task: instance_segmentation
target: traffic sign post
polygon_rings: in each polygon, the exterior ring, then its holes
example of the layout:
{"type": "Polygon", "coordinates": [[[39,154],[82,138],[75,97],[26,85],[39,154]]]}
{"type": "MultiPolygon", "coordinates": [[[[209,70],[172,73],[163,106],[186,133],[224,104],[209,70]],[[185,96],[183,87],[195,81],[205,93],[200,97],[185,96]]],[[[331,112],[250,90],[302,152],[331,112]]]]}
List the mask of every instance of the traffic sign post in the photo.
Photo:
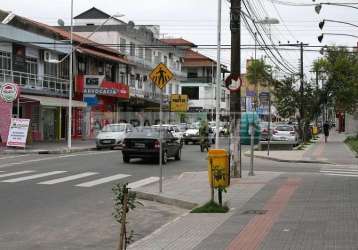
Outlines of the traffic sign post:
{"type": "Polygon", "coordinates": [[[160,142],[159,155],[159,166],[160,170],[159,177],[159,192],[161,193],[162,192],[163,180],[162,182],[163,176],[163,169],[162,162],[163,158],[162,143],[162,123],[163,115],[162,111],[163,101],[163,89],[166,85],[174,76],[174,74],[169,70],[165,64],[161,63],[159,63],[150,74],[149,77],[158,88],[160,88],[160,115],[159,138],[160,142]]]}

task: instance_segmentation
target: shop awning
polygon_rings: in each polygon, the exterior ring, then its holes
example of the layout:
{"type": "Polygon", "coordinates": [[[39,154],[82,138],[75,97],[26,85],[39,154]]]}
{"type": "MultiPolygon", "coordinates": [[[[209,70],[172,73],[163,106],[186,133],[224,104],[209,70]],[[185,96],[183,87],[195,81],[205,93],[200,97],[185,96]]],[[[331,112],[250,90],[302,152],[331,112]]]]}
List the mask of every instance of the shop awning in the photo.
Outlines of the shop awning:
{"type": "MultiPolygon", "coordinates": [[[[20,98],[21,99],[23,98],[39,102],[43,106],[62,107],[68,107],[68,99],[59,98],[43,96],[25,95],[21,95],[20,98]]],[[[80,108],[84,108],[88,105],[84,102],[74,100],[72,100],[72,107],[80,108]]]]}

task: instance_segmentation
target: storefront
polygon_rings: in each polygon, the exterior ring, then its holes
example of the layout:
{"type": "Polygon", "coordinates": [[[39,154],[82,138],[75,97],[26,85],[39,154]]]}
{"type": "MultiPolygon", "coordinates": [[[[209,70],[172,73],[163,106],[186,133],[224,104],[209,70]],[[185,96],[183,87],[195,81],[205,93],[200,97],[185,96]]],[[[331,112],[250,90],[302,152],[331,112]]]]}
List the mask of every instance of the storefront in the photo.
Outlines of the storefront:
{"type": "Polygon", "coordinates": [[[90,122],[85,127],[87,128],[86,132],[88,137],[94,137],[101,128],[107,124],[119,122],[120,120],[120,113],[128,105],[129,95],[129,91],[128,86],[122,83],[113,82],[105,80],[103,75],[78,75],[76,78],[76,94],[77,100],[83,100],[88,106],[84,115],[90,119],[83,119],[90,122]]]}
{"type": "MultiPolygon", "coordinates": [[[[32,141],[54,141],[65,140],[67,136],[68,110],[68,99],[44,96],[26,95],[20,95],[20,108],[21,112],[20,117],[30,119],[29,140],[32,141]]],[[[81,138],[83,135],[83,117],[82,115],[86,107],[86,103],[74,100],[72,102],[72,138],[81,138]]]]}

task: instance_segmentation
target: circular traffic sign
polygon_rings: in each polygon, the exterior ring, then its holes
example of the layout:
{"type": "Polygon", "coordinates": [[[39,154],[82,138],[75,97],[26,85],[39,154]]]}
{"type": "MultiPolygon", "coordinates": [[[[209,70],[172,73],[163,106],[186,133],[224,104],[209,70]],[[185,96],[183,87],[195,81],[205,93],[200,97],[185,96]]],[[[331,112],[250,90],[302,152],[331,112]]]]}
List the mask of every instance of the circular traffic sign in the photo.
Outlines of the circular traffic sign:
{"type": "Polygon", "coordinates": [[[240,76],[241,75],[235,74],[231,74],[226,78],[225,83],[225,85],[227,89],[231,92],[235,92],[239,91],[242,85],[242,80],[240,76]]]}

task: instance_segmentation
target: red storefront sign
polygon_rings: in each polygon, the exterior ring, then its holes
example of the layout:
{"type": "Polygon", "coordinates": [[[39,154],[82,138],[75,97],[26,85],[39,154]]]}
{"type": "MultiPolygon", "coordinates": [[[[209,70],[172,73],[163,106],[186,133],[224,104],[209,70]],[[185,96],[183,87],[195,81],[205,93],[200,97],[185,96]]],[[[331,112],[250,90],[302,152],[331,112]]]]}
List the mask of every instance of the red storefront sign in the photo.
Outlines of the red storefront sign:
{"type": "Polygon", "coordinates": [[[103,96],[108,96],[120,98],[125,99],[129,99],[129,90],[128,86],[122,83],[113,82],[105,80],[103,75],[78,75],[76,78],[76,92],[83,94],[83,96],[94,96],[98,95],[103,96]]]}

